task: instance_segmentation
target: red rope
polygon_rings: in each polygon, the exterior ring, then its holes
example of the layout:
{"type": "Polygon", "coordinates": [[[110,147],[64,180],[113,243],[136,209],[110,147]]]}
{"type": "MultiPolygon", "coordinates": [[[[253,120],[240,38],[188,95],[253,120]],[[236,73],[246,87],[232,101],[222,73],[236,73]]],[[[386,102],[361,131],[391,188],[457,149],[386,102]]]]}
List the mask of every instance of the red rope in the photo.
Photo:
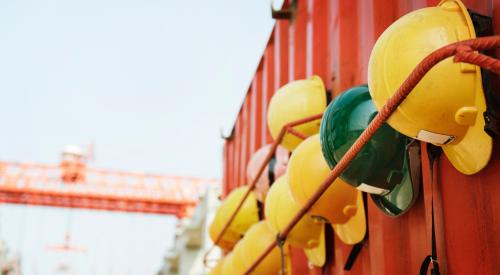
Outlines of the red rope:
{"type": "MultiPolygon", "coordinates": [[[[285,228],[278,234],[278,239],[285,239],[292,229],[308,211],[333,182],[347,167],[354,158],[361,150],[365,144],[369,141],[376,131],[390,116],[409,94],[431,68],[441,61],[454,55],[458,54],[460,62],[465,62],[480,66],[489,66],[496,74],[499,65],[489,59],[485,59],[481,54],[469,54],[470,50],[484,50],[500,47],[500,36],[492,36],[458,42],[441,48],[432,53],[422,60],[414,69],[392,97],[388,101],[347,152],[340,160],[327,177],[285,228]]],[[[264,258],[276,247],[277,243],[273,241],[244,274],[248,274],[253,271],[264,258]]]]}
{"type": "Polygon", "coordinates": [[[457,47],[458,51],[454,58],[454,62],[462,62],[474,64],[480,64],[481,67],[497,74],[500,74],[500,60],[475,52],[468,46],[461,46],[457,47]]]}
{"type": "Polygon", "coordinates": [[[304,140],[308,137],[307,136],[303,134],[291,127],[289,127],[287,131],[288,133],[293,135],[303,140],[304,140]]]}

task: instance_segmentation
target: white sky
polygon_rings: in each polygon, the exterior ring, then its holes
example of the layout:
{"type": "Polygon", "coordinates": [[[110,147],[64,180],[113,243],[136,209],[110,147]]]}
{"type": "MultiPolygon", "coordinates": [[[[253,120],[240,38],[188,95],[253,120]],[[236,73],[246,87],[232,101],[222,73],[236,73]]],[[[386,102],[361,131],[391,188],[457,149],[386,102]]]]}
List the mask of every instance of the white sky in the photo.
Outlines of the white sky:
{"type": "MultiPolygon", "coordinates": [[[[2,132],[0,139],[0,159],[7,160],[57,163],[63,145],[94,142],[96,146],[96,161],[91,165],[102,168],[221,178],[222,146],[220,128],[230,129],[266,43],[273,24],[270,15],[270,0],[209,0],[181,1],[161,0],[0,0],[0,113],[2,132]]],[[[54,255],[44,252],[45,246],[62,242],[68,221],[68,210],[62,209],[15,206],[0,206],[0,237],[23,256],[24,274],[53,274],[58,261],[72,261],[74,274],[152,274],[159,266],[163,255],[172,241],[173,217],[72,210],[71,234],[75,244],[87,247],[88,253],[83,256],[54,255]]]]}

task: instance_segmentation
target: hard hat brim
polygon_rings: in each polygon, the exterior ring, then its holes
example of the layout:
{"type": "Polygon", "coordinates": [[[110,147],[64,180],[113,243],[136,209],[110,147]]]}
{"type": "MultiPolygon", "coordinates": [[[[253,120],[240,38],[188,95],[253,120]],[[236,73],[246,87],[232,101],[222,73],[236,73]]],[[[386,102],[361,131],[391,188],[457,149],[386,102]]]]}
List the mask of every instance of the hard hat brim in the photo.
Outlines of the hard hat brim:
{"type": "Polygon", "coordinates": [[[351,217],[346,223],[342,224],[332,224],[333,229],[340,240],[346,244],[351,245],[361,242],[364,238],[366,234],[366,224],[365,209],[362,194],[362,192],[358,191],[356,206],[357,204],[357,210],[354,216],[351,217]]]}
{"type": "MultiPolygon", "coordinates": [[[[413,205],[418,198],[420,187],[420,177],[421,173],[420,162],[420,157],[412,160],[416,162],[417,167],[414,172],[419,175],[412,175],[410,160],[409,154],[407,151],[406,153],[402,171],[403,177],[400,183],[394,186],[390,193],[383,195],[371,194],[371,197],[376,206],[386,214],[392,217],[397,217],[407,212],[413,205]]],[[[421,145],[416,144],[417,148],[421,145]]]]}
{"type": "MultiPolygon", "coordinates": [[[[442,148],[446,156],[453,166],[459,171],[464,174],[469,175],[475,174],[484,168],[488,163],[492,153],[493,143],[492,139],[484,130],[484,118],[479,114],[476,119],[475,125],[470,127],[461,141],[457,144],[443,145],[442,148]]],[[[478,100],[483,102],[476,105],[477,107],[484,108],[477,113],[482,114],[485,110],[484,94],[480,94],[478,100]]]]}
{"type": "MultiPolygon", "coordinates": [[[[478,86],[475,90],[477,94],[475,98],[476,100],[475,105],[478,109],[478,114],[474,125],[470,127],[461,141],[457,144],[443,145],[442,148],[448,159],[455,168],[462,173],[467,175],[471,175],[476,173],[483,169],[488,163],[491,157],[493,143],[492,139],[484,130],[485,123],[482,115],[486,110],[486,101],[483,90],[482,81],[477,81],[478,86]]],[[[470,32],[475,34],[475,29],[472,20],[466,7],[461,1],[455,1],[463,14],[470,32]]],[[[479,79],[481,79],[481,70],[476,68],[476,74],[479,79]]],[[[438,4],[441,5],[447,1],[443,0],[438,4]]]]}
{"type": "Polygon", "coordinates": [[[326,261],[326,255],[325,234],[325,228],[323,224],[321,231],[319,239],[319,245],[316,247],[309,249],[304,249],[304,252],[308,260],[312,265],[320,267],[324,265],[326,261]]]}
{"type": "Polygon", "coordinates": [[[386,214],[390,216],[395,217],[399,216],[405,213],[409,210],[416,200],[418,196],[418,186],[419,185],[415,186],[408,175],[409,174],[405,174],[403,181],[392,190],[392,192],[387,195],[381,196],[382,195],[371,194],[372,201],[374,202],[376,206],[386,214]]]}

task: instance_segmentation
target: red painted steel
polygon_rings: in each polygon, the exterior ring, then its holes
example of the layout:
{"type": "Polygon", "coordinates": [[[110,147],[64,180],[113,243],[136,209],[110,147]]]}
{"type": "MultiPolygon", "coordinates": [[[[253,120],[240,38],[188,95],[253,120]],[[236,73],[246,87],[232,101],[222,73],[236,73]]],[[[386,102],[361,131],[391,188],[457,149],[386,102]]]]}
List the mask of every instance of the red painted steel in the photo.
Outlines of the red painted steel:
{"type": "MultiPolygon", "coordinates": [[[[378,36],[396,19],[412,10],[437,4],[439,0],[328,0],[322,1],[298,0],[299,8],[306,7],[308,12],[297,13],[297,17],[293,22],[277,21],[261,61],[263,65],[262,95],[263,119],[256,122],[255,126],[266,133],[266,142],[270,141],[265,119],[266,105],[277,88],[287,83],[291,73],[303,72],[321,75],[327,88],[337,95],[347,88],[367,82],[367,65],[371,50],[378,36]],[[290,37],[298,29],[305,29],[304,40],[313,32],[312,54],[307,55],[307,42],[297,42],[296,32],[290,37]],[[297,63],[297,52],[305,56],[307,60],[297,63]],[[306,68],[312,59],[312,72],[306,68]],[[312,22],[312,27],[302,26],[312,22]],[[304,44],[306,48],[296,48],[304,44]],[[290,52],[294,52],[292,61],[290,52]]],[[[500,148],[496,141],[490,165],[483,171],[473,176],[466,176],[456,172],[444,156],[440,165],[441,181],[439,187],[442,194],[435,200],[441,205],[443,215],[438,217],[438,227],[440,258],[449,274],[493,274],[493,270],[500,269],[500,222],[500,205],[494,198],[500,197],[500,148]]],[[[332,270],[334,274],[416,274],[421,260],[428,254],[430,247],[428,236],[430,221],[428,214],[429,192],[427,188],[422,194],[413,209],[400,218],[394,219],[384,216],[370,200],[368,204],[368,220],[370,237],[366,247],[362,250],[356,263],[350,272],[342,271],[343,265],[350,250],[350,246],[342,245],[339,239],[335,240],[335,258],[332,270]]],[[[232,139],[225,142],[226,162],[231,158],[231,163],[225,163],[225,192],[243,184],[237,177],[245,167],[236,165],[242,149],[240,145],[242,136],[238,129],[249,126],[242,124],[240,112],[232,139]]],[[[465,0],[466,7],[492,17],[495,34],[500,34],[500,0],[465,0]]],[[[297,257],[292,270],[303,270],[307,265],[303,257],[297,257]]],[[[312,270],[310,274],[319,274],[320,270],[312,270]]],[[[428,168],[424,166],[424,173],[428,173],[428,168]]]]}
{"type": "MultiPolygon", "coordinates": [[[[428,72],[437,64],[441,61],[451,56],[455,55],[454,62],[463,62],[480,66],[486,68],[490,68],[495,73],[500,67],[500,61],[492,58],[478,58],[477,56],[464,54],[470,52],[500,48],[500,36],[493,36],[463,41],[447,46],[435,51],[420,62],[401,85],[395,93],[386,103],[361,134],[345,154],[336,164],[327,177],[304,204],[282,231],[277,236],[277,240],[286,240],[287,236],[296,225],[347,167],[362,149],[369,141],[380,127],[385,122],[428,72]]],[[[267,255],[278,245],[278,241],[271,244],[267,248],[246,272],[245,274],[250,274],[267,255]]],[[[292,133],[305,140],[305,136],[297,132],[292,132],[292,129],[288,129],[288,133],[292,133]]],[[[439,194],[437,190],[434,194],[439,194]]],[[[437,207],[441,204],[436,203],[437,207]]],[[[439,216],[440,212],[435,215],[439,216]]],[[[239,211],[238,207],[235,211],[239,211]]]]}

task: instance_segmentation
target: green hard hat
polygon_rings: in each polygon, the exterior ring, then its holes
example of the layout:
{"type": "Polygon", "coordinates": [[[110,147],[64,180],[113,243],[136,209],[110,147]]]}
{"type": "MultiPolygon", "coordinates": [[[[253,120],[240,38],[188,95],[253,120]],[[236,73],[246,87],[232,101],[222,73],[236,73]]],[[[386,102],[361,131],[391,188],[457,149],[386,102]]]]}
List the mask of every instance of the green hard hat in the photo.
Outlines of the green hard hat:
{"type": "MultiPolygon", "coordinates": [[[[370,193],[373,201],[383,212],[391,216],[401,215],[409,209],[415,201],[418,195],[419,185],[420,163],[412,159],[412,169],[410,169],[410,158],[406,149],[411,139],[394,130],[388,124],[384,123],[340,176],[344,181],[362,191],[370,193]]],[[[320,128],[320,135],[322,151],[329,166],[333,168],[349,149],[376,115],[377,110],[373,103],[367,85],[354,87],[346,91],[331,102],[324,113],[320,128]]]]}

